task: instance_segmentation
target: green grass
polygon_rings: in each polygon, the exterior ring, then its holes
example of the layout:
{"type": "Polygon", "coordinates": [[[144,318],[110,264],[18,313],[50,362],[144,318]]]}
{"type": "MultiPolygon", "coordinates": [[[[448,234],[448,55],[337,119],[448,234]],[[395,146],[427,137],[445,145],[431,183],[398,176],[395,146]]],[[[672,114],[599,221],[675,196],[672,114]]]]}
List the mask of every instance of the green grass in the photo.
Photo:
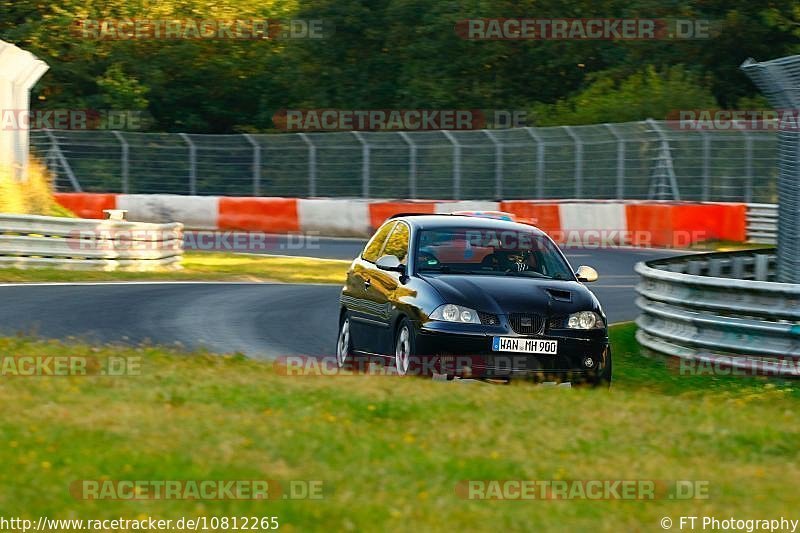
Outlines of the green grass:
{"type": "Polygon", "coordinates": [[[236,254],[205,252],[186,252],[182,261],[183,269],[174,271],[134,272],[73,271],[52,269],[40,269],[22,270],[6,268],[0,268],[0,282],[53,282],[92,281],[167,280],[176,281],[209,280],[232,281],[274,281],[304,283],[342,283],[350,261],[333,260],[298,257],[236,254]]]}
{"type": "Polygon", "coordinates": [[[762,243],[742,242],[722,240],[710,240],[706,241],[703,241],[692,244],[688,249],[697,251],[718,252],[727,252],[762,249],[775,246],[762,243]]]}
{"type": "Polygon", "coordinates": [[[795,507],[795,482],[799,477],[800,399],[795,385],[766,380],[679,376],[661,360],[641,357],[633,339],[635,325],[612,327],[615,379],[612,389],[553,389],[522,384],[505,386],[470,383],[437,383],[415,378],[377,377],[290,377],[277,374],[271,364],[234,355],[184,354],[155,347],[101,347],[19,338],[0,338],[0,355],[53,355],[141,357],[141,374],[116,377],[0,377],[0,435],[0,516],[99,518],[223,516],[279,516],[285,530],[447,531],[456,530],[531,530],[658,531],[660,517],[684,515],[775,519],[795,507]],[[285,501],[87,501],[74,499],[67,490],[71,482],[82,479],[140,480],[235,479],[324,480],[326,496],[321,500],[285,501]],[[710,499],[684,501],[467,501],[456,496],[456,484],[467,479],[592,480],[636,479],[709,481],[710,499]]]}

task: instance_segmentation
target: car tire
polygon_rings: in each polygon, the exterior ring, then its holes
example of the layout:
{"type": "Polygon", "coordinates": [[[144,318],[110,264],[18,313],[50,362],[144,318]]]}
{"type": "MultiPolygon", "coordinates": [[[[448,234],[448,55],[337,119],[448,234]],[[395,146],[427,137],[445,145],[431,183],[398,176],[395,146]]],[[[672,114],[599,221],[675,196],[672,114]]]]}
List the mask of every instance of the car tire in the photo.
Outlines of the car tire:
{"type": "Polygon", "coordinates": [[[340,369],[353,360],[353,345],[350,326],[351,320],[348,312],[346,310],[341,317],[339,327],[339,333],[337,339],[336,352],[337,364],[340,369]]]}
{"type": "Polygon", "coordinates": [[[601,387],[610,388],[612,380],[612,359],[611,350],[609,346],[607,357],[607,363],[603,370],[601,374],[598,375],[594,384],[595,387],[601,387]]]}
{"type": "Polygon", "coordinates": [[[416,345],[415,342],[415,334],[414,329],[411,323],[407,318],[403,318],[397,328],[395,336],[395,368],[399,376],[408,375],[411,366],[411,360],[415,352],[416,345]]]}

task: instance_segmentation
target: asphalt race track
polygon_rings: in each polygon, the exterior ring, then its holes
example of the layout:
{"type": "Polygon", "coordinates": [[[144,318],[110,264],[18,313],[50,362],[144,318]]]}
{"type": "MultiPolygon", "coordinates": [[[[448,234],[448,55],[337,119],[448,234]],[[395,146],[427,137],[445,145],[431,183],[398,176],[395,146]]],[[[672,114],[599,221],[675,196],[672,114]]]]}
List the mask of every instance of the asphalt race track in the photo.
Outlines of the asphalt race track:
{"type": "MultiPolygon", "coordinates": [[[[253,357],[269,358],[289,354],[330,355],[334,350],[339,287],[335,285],[183,282],[173,283],[136,283],[0,285],[0,334],[28,333],[50,338],[76,337],[88,341],[138,343],[146,341],[167,345],[179,343],[188,348],[206,348],[214,352],[241,352],[253,357]]],[[[674,255],[676,251],[633,249],[565,250],[573,268],[585,264],[596,267],[601,279],[589,286],[600,300],[611,322],[632,320],[636,316],[633,265],[639,261],[674,255]]],[[[297,254],[331,258],[350,258],[360,251],[363,241],[351,239],[320,239],[317,248],[298,250],[297,254]]],[[[274,250],[285,254],[287,250],[274,250]]]]}

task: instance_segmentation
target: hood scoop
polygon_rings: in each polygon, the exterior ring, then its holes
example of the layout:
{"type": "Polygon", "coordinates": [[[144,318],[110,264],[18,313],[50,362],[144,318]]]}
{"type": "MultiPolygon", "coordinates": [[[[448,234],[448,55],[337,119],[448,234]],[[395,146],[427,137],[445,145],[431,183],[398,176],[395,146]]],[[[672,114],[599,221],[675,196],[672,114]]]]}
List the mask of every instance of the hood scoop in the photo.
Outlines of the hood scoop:
{"type": "Polygon", "coordinates": [[[545,288],[544,290],[549,294],[551,298],[558,301],[567,302],[572,302],[572,295],[571,291],[551,288],[545,288]]]}

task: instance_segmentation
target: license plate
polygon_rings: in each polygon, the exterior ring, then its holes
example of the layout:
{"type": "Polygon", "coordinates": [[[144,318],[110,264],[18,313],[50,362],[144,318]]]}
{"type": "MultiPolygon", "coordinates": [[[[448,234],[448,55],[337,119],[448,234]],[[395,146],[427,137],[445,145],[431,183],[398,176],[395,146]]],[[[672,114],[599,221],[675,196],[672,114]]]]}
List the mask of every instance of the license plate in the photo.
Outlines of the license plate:
{"type": "Polygon", "coordinates": [[[499,337],[493,337],[492,351],[531,353],[544,354],[557,354],[557,347],[558,341],[551,340],[510,337],[499,337]]]}

